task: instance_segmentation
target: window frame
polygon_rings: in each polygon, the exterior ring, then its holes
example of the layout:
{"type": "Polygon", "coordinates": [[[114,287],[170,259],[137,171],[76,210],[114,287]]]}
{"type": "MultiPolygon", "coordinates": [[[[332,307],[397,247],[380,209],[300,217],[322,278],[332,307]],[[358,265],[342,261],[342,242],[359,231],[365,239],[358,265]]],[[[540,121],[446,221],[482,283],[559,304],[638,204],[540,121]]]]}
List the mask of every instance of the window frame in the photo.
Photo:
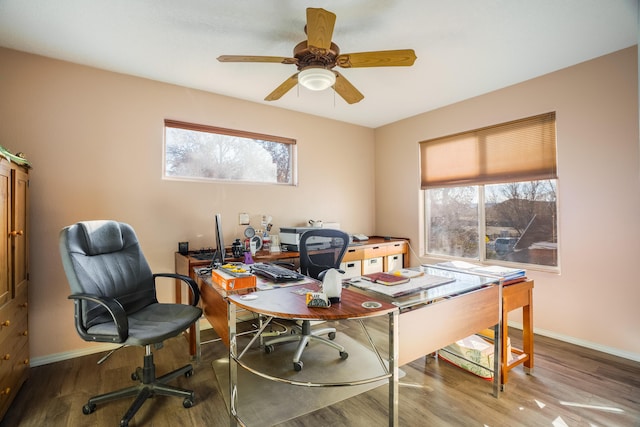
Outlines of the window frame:
{"type": "Polygon", "coordinates": [[[163,128],[162,175],[163,179],[178,181],[211,182],[235,184],[252,184],[286,186],[298,186],[297,141],[296,139],[253,132],[187,122],[170,119],[165,119],[163,128]],[[233,179],[224,179],[204,177],[188,176],[173,176],[167,174],[167,128],[173,128],[232,137],[236,137],[282,144],[290,145],[290,153],[289,164],[291,177],[289,182],[285,183],[281,182],[271,182],[233,179]]]}
{"type": "Polygon", "coordinates": [[[560,272],[560,240],[559,231],[555,233],[556,252],[555,265],[527,263],[487,258],[486,235],[487,237],[486,186],[494,184],[505,184],[546,180],[553,180],[555,193],[555,230],[559,229],[558,205],[559,201],[558,192],[559,181],[557,171],[556,113],[550,112],[535,116],[442,137],[421,141],[419,145],[423,217],[422,222],[423,256],[430,258],[473,261],[481,263],[524,267],[530,269],[555,272],[560,272]],[[447,187],[452,188],[477,187],[477,230],[478,258],[430,252],[430,236],[433,218],[430,209],[430,195],[428,191],[447,187]],[[503,162],[498,169],[490,162],[495,154],[501,155],[503,162]],[[508,151],[507,161],[505,166],[503,151],[508,151]],[[426,170],[430,161],[433,166],[432,170],[426,170]],[[522,137],[516,132],[522,129],[522,137]],[[526,153],[523,162],[521,153],[526,153]],[[495,144],[495,140],[506,139],[495,144]],[[532,161],[530,157],[539,156],[532,161]],[[428,154],[433,157],[426,159],[428,154]],[[514,133],[515,138],[509,133],[514,133]]]}

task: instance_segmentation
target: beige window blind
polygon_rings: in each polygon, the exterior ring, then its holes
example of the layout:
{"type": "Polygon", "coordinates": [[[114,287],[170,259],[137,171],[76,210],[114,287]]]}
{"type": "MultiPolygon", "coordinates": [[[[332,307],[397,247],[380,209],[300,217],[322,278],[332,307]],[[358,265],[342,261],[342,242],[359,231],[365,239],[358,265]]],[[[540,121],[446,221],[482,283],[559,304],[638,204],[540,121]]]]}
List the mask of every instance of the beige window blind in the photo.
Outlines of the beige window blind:
{"type": "Polygon", "coordinates": [[[547,179],[557,179],[556,154],[556,137],[555,112],[540,115],[498,125],[420,142],[421,182],[421,189],[547,179]]]}

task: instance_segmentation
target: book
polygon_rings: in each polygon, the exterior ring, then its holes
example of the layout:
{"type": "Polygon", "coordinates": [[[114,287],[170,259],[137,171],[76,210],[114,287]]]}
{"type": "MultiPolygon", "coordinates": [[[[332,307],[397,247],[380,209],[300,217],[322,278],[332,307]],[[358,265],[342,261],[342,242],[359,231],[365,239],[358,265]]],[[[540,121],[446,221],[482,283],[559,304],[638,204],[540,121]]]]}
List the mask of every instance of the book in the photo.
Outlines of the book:
{"type": "Polygon", "coordinates": [[[362,278],[369,281],[389,286],[402,284],[410,281],[410,278],[401,275],[393,274],[382,272],[377,272],[363,275],[362,278]]]}
{"type": "MultiPolygon", "coordinates": [[[[411,279],[404,283],[390,286],[368,280],[363,276],[349,279],[350,284],[362,289],[379,293],[388,297],[394,298],[420,294],[422,292],[427,292],[430,294],[429,299],[436,299],[450,294],[464,291],[469,289],[468,283],[456,282],[456,278],[426,274],[411,279]],[[453,285],[453,287],[447,286],[447,284],[453,285]]],[[[471,287],[480,287],[471,283],[471,287]]]]}

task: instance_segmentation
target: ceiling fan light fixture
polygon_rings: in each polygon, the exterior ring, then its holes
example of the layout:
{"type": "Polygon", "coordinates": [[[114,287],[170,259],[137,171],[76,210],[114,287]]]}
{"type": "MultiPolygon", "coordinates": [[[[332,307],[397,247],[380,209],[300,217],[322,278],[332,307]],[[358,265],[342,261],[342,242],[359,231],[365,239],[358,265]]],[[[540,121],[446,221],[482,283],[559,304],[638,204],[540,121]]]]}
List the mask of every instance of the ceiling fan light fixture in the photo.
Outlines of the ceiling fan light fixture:
{"type": "Polygon", "coordinates": [[[334,85],[336,80],[336,75],[330,70],[322,68],[307,68],[307,69],[300,71],[298,75],[298,80],[301,85],[310,90],[317,91],[324,90],[334,85]]]}

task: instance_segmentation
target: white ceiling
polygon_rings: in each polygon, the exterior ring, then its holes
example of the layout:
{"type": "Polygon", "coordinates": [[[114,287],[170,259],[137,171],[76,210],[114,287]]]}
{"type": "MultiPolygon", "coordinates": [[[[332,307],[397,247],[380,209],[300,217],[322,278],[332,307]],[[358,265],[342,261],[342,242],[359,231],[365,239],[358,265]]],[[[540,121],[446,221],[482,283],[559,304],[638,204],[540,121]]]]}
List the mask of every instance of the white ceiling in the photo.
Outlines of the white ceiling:
{"type": "Polygon", "coordinates": [[[353,0],[331,1],[265,0],[0,0],[0,46],[113,71],[180,85],[348,122],[373,128],[526,80],[636,44],[638,39],[638,0],[353,0]],[[360,103],[349,105],[331,90],[314,92],[296,87],[277,101],[267,102],[263,98],[297,70],[294,65],[266,63],[219,63],[216,58],[223,54],[281,56],[292,56],[293,47],[306,38],[304,30],[306,7],[321,7],[337,14],[333,40],[344,53],[413,48],[418,58],[413,67],[339,69],[342,74],[366,96],[360,103]]]}

